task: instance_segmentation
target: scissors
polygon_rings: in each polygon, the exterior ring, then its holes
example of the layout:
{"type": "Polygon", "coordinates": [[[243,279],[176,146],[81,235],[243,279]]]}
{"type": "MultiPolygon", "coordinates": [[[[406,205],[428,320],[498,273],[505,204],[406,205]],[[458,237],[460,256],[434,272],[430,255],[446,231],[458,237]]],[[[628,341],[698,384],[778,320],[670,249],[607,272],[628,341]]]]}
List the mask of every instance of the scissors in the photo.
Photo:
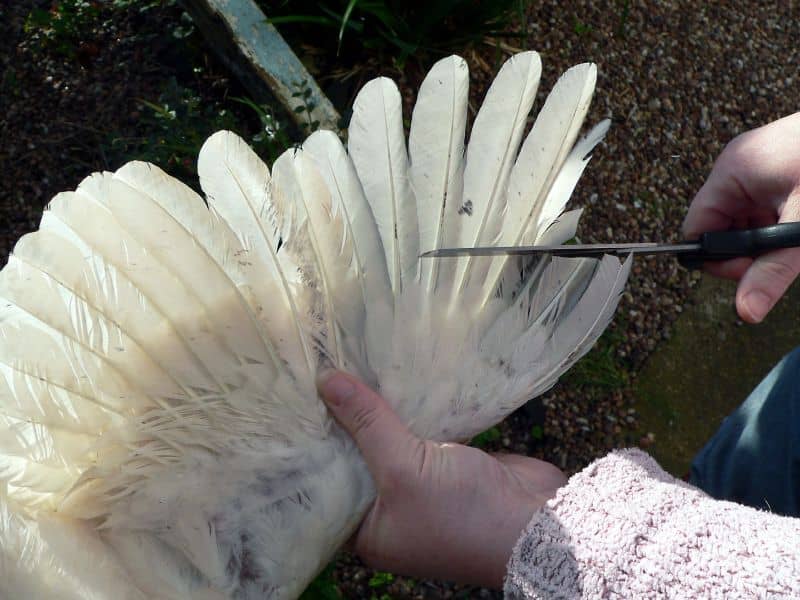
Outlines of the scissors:
{"type": "Polygon", "coordinates": [[[752,257],[778,248],[800,247],[800,222],[790,222],[752,229],[705,232],[699,239],[674,243],[657,243],[653,242],[637,243],[587,244],[544,246],[520,246],[453,248],[437,249],[423,253],[419,257],[502,256],[547,254],[564,257],[592,257],[599,258],[607,254],[619,256],[626,256],[630,254],[675,254],[682,265],[688,268],[701,268],[703,261],[717,261],[740,257],[752,257]]]}

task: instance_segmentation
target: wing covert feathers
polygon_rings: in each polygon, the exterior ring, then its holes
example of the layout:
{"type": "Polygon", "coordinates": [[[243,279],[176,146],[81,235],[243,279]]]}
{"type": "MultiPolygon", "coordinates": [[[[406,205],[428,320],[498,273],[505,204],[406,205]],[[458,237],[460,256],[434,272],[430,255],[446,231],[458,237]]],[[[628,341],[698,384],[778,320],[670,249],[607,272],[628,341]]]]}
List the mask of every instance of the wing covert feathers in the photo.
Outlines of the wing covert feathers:
{"type": "MultiPolygon", "coordinates": [[[[317,131],[310,136],[303,145],[303,149],[314,161],[321,175],[325,179],[332,203],[343,212],[344,235],[348,236],[353,246],[353,258],[360,289],[360,297],[365,310],[365,341],[367,359],[373,367],[386,364],[389,359],[386,338],[391,335],[390,325],[392,321],[394,300],[382,243],[376,226],[374,217],[353,164],[342,143],[334,133],[329,131],[317,131]]],[[[364,377],[372,384],[377,383],[371,374],[363,373],[364,377]]],[[[345,302],[354,302],[352,297],[345,302]]]]}
{"type": "Polygon", "coordinates": [[[604,120],[576,143],[597,78],[594,64],[577,65],[558,79],[523,142],[541,73],[540,55],[526,51],[507,60],[487,93],[466,142],[469,91],[467,62],[453,55],[437,62],[423,81],[412,113],[407,146],[400,92],[388,78],[372,80],[357,94],[346,148],[334,133],[321,131],[279,157],[271,169],[234,133],[218,131],[204,143],[197,166],[203,197],[151,164],[131,162],[114,173],[96,173],[51,201],[37,232],[22,237],[0,275],[0,597],[200,599],[296,598],[357,527],[376,493],[366,465],[351,440],[331,419],[317,396],[315,378],[329,367],[349,371],[376,387],[416,434],[443,441],[465,439],[494,424],[531,397],[548,389],[588,349],[611,321],[632,261],[510,257],[419,260],[419,252],[445,246],[559,244],[575,236],[581,210],[564,212],[573,189],[610,124],[604,120]]]}

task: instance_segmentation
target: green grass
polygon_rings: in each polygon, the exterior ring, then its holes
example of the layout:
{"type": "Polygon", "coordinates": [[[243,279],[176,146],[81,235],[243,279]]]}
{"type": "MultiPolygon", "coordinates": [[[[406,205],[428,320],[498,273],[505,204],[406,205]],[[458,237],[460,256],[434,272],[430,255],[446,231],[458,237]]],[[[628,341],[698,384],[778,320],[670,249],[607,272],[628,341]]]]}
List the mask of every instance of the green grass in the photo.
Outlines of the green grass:
{"type": "Polygon", "coordinates": [[[574,18],[573,30],[577,35],[582,36],[590,34],[593,30],[593,27],[589,24],[583,22],[576,18],[574,18]]]}
{"type": "Polygon", "coordinates": [[[615,329],[609,328],[604,332],[590,351],[574,365],[573,365],[562,378],[563,383],[581,388],[590,387],[608,390],[622,388],[629,384],[630,378],[628,371],[618,353],[619,346],[624,340],[621,332],[625,327],[619,323],[615,329]]]}
{"type": "Polygon", "coordinates": [[[157,98],[151,100],[143,98],[138,100],[142,108],[136,136],[112,134],[107,139],[107,154],[116,164],[132,159],[152,162],[190,185],[196,185],[196,162],[199,151],[206,139],[215,132],[224,129],[231,130],[242,136],[267,164],[272,164],[282,152],[295,145],[290,133],[288,119],[267,105],[259,104],[248,98],[240,97],[228,98],[226,103],[216,103],[203,100],[197,92],[178,83],[175,78],[170,78],[157,98]],[[257,131],[247,136],[244,132],[253,130],[252,121],[259,123],[257,131]],[[251,123],[245,122],[244,115],[249,114],[251,123]]]}
{"type": "MultiPolygon", "coordinates": [[[[229,96],[227,89],[222,93],[205,91],[209,81],[202,43],[188,14],[172,8],[177,0],[114,0],[104,3],[81,0],[58,0],[47,10],[36,8],[29,12],[24,27],[27,42],[34,51],[44,57],[80,62],[83,44],[97,44],[98,34],[113,19],[164,7],[176,16],[165,21],[163,28],[169,50],[161,50],[172,62],[189,66],[174,70],[176,75],[166,80],[154,96],[131,99],[130,112],[137,113],[135,129],[125,125],[85,126],[108,169],[113,169],[130,160],[143,160],[153,163],[192,186],[197,186],[196,163],[199,150],[207,138],[217,130],[228,129],[242,136],[265,161],[271,164],[284,151],[294,145],[297,131],[281,108],[276,109],[244,97],[229,96]]],[[[0,79],[0,91],[16,96],[18,85],[11,70],[0,79]]],[[[310,118],[302,133],[309,133],[319,126],[310,118]]],[[[313,109],[305,95],[301,110],[309,115],[313,109]]],[[[300,95],[307,94],[299,85],[300,95]]]]}
{"type": "Polygon", "coordinates": [[[381,589],[394,582],[395,576],[392,574],[387,572],[375,571],[369,581],[368,586],[374,590],[370,597],[370,600],[391,600],[391,596],[381,589]]]}
{"type": "MultiPolygon", "coordinates": [[[[38,50],[42,52],[51,52],[70,59],[76,58],[81,44],[91,36],[92,29],[97,26],[103,13],[100,2],[85,0],[62,0],[52,3],[50,9],[34,8],[29,12],[24,25],[24,30],[27,35],[35,39],[38,50]]],[[[112,11],[129,9],[134,7],[141,13],[161,5],[173,6],[177,0],[112,0],[108,4],[112,11]]],[[[173,28],[173,35],[179,35],[182,30],[179,24],[173,28]]]]}
{"type": "Polygon", "coordinates": [[[490,444],[499,440],[501,436],[500,430],[496,427],[492,427],[487,430],[473,437],[469,444],[477,448],[484,448],[490,444]]]}
{"type": "Polygon", "coordinates": [[[349,53],[362,56],[365,50],[388,56],[401,65],[412,55],[429,52],[441,54],[452,52],[463,52],[466,47],[497,37],[524,37],[526,32],[511,30],[512,21],[524,25],[530,0],[493,0],[478,2],[471,0],[429,0],[425,2],[402,0],[330,0],[319,2],[309,0],[273,2],[262,0],[261,4],[270,21],[283,29],[316,32],[319,40],[314,44],[335,52],[337,56],[349,53]]]}
{"type": "MultiPolygon", "coordinates": [[[[135,137],[113,134],[108,139],[108,155],[118,162],[133,158],[154,163],[179,178],[189,183],[196,182],[196,162],[198,153],[205,140],[217,130],[228,129],[240,134],[247,129],[241,117],[234,113],[231,107],[204,101],[197,92],[178,83],[175,78],[170,78],[156,99],[138,99],[143,109],[135,137]]],[[[229,101],[234,103],[241,114],[242,109],[252,112],[260,124],[259,130],[246,140],[263,160],[271,164],[283,151],[292,146],[293,142],[287,131],[288,126],[270,107],[258,104],[247,98],[233,98],[229,101]]]]}
{"type": "Polygon", "coordinates": [[[376,571],[371,578],[368,583],[369,587],[374,588],[385,586],[394,581],[394,575],[390,573],[386,572],[376,571]]]}
{"type": "Polygon", "coordinates": [[[300,600],[341,600],[342,596],[333,578],[334,563],[331,563],[313,580],[300,597],[300,600]]]}

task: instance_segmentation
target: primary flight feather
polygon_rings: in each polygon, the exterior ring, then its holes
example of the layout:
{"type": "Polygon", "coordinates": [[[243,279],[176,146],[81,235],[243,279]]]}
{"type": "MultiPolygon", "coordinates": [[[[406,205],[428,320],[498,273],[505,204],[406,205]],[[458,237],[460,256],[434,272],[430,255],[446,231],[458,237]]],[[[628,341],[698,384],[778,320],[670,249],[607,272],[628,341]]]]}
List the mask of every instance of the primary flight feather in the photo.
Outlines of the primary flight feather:
{"type": "Polygon", "coordinates": [[[234,133],[218,132],[201,149],[198,168],[204,198],[150,164],[132,162],[113,173],[96,174],[52,200],[37,232],[22,237],[0,276],[0,596],[9,598],[142,599],[296,598],[354,531],[376,493],[367,468],[349,437],[334,423],[315,393],[315,376],[330,367],[348,370],[377,388],[418,435],[439,440],[464,440],[491,426],[536,394],[542,393],[589,348],[609,323],[628,274],[631,261],[557,258],[481,257],[419,261],[419,252],[450,246],[560,243],[574,236],[580,211],[562,213],[592,150],[609,128],[605,121],[576,143],[595,83],[595,66],[579,64],[558,81],[526,139],[522,139],[542,71],[538,54],[527,51],[508,60],[490,89],[466,143],[468,76],[466,63],[456,56],[439,60],[422,83],[405,144],[401,97],[394,83],[382,77],[367,84],[356,99],[346,148],[334,133],[321,131],[280,157],[270,170],[234,133]]]}

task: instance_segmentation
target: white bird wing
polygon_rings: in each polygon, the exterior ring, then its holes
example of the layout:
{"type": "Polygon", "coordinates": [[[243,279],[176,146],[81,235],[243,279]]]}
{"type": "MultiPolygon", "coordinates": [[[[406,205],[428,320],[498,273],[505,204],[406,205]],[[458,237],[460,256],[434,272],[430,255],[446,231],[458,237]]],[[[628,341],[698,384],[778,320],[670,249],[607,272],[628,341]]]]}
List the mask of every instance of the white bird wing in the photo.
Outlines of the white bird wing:
{"type": "Polygon", "coordinates": [[[332,132],[316,132],[301,148],[289,150],[269,169],[242,140],[227,131],[214,134],[202,148],[197,172],[207,201],[154,166],[136,162],[83,180],[76,191],[55,196],[37,232],[21,238],[0,278],[0,595],[15,597],[199,598],[203,600],[297,597],[353,532],[376,494],[368,470],[350,438],[332,420],[316,394],[315,377],[327,366],[345,369],[374,384],[418,435],[443,440],[461,440],[491,425],[552,383],[593,344],[613,315],[631,260],[519,259],[464,259],[419,263],[418,252],[436,247],[564,241],[574,236],[580,211],[561,213],[607,123],[574,145],[594,84],[594,66],[580,65],[559,80],[519,151],[541,71],[540,57],[531,51],[508,59],[486,97],[465,150],[468,72],[458,56],[440,60],[424,80],[412,118],[408,151],[404,140],[401,97],[394,83],[383,77],[367,84],[356,99],[347,150],[332,132]],[[69,539],[83,551],[69,556],[69,539]]]}
{"type": "MultiPolygon", "coordinates": [[[[56,196],[43,218],[40,231],[23,238],[0,276],[0,336],[14,343],[0,343],[0,424],[0,498],[33,512],[41,523],[53,509],[64,519],[63,536],[84,523],[100,523],[94,542],[116,556],[124,556],[127,576],[146,597],[223,597],[237,593],[245,598],[257,593],[254,577],[263,577],[283,593],[298,592],[357,525],[357,512],[371,496],[367,471],[342,432],[328,432],[331,422],[313,387],[315,373],[297,377],[308,366],[301,360],[287,364],[300,336],[284,340],[278,332],[297,332],[297,328],[272,328],[262,312],[281,296],[263,298],[265,287],[257,288],[260,275],[241,262],[245,249],[227,221],[208,211],[201,198],[151,165],[131,162],[116,173],[88,177],[75,192],[56,196]],[[290,549],[300,535],[317,551],[295,556],[290,549]],[[298,496],[322,504],[321,512],[308,512],[305,503],[287,504],[286,498],[298,496]],[[263,522],[257,541],[242,542],[241,530],[259,531],[252,520],[263,522]],[[254,552],[253,565],[240,562],[241,552],[254,552]],[[319,487],[338,491],[324,501],[319,487]],[[334,529],[319,527],[327,516],[334,521],[334,529]],[[254,487],[254,472],[262,482],[254,487]]],[[[301,180],[313,205],[328,190],[305,171],[301,180]]],[[[286,297],[299,306],[308,285],[297,278],[286,297]]],[[[13,595],[24,588],[21,578],[7,577],[0,589],[13,595]]],[[[351,314],[343,329],[361,343],[360,329],[351,314]]],[[[324,262],[338,277],[351,259],[324,262]]],[[[330,211],[323,227],[329,249],[334,245],[330,211]]],[[[44,544],[37,529],[28,526],[30,541],[44,544]]],[[[341,243],[338,258],[353,244],[341,243]]],[[[39,557],[56,557],[45,547],[39,557]]],[[[342,365],[356,360],[343,354],[342,365]]]]}

